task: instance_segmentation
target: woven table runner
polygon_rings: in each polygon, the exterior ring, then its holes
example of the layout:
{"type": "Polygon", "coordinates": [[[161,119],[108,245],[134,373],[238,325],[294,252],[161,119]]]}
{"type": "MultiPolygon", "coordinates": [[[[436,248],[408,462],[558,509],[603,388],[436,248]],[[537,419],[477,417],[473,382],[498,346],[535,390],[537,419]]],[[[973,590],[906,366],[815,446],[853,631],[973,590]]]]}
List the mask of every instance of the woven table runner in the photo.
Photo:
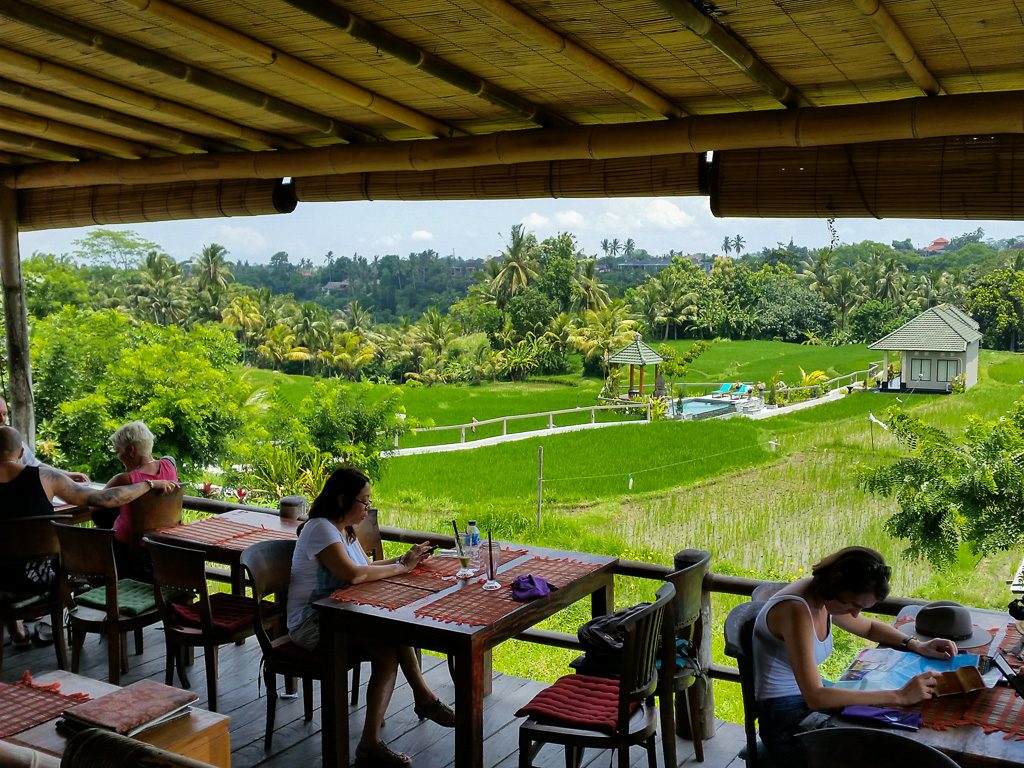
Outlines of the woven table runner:
{"type": "Polygon", "coordinates": [[[483,591],[480,578],[469,581],[460,589],[416,610],[416,615],[446,622],[462,623],[477,626],[485,625],[506,615],[522,604],[513,598],[510,585],[518,575],[525,573],[542,576],[557,586],[562,586],[602,566],[574,560],[533,557],[524,563],[500,574],[496,580],[502,585],[500,589],[492,591],[483,591]]]}
{"type": "Polygon", "coordinates": [[[34,684],[26,671],[22,681],[14,684],[0,683],[0,738],[5,738],[53,719],[72,707],[90,699],[87,694],[79,693],[68,695],[59,693],[59,683],[40,685],[34,684]]]}
{"type": "MultiPolygon", "coordinates": [[[[409,585],[436,592],[449,587],[460,567],[458,559],[451,557],[432,557],[423,561],[411,572],[387,578],[389,582],[409,585]]],[[[526,549],[515,549],[505,548],[499,549],[495,544],[495,563],[497,567],[521,556],[526,553],[526,549]]],[[[481,570],[479,574],[483,575],[486,569],[486,548],[483,548],[481,558],[481,570]]]]}
{"type": "Polygon", "coordinates": [[[295,538],[294,533],[272,529],[260,528],[249,524],[217,518],[206,518],[186,525],[158,529],[159,533],[186,541],[224,547],[230,549],[242,550],[260,541],[295,538]]]}
{"type": "Polygon", "coordinates": [[[1010,622],[1007,627],[1006,633],[999,646],[999,650],[1003,651],[1009,663],[1015,672],[1020,672],[1022,667],[1024,667],[1024,633],[1021,632],[1020,622],[1010,622]]]}
{"type": "Polygon", "coordinates": [[[1014,691],[1007,687],[998,686],[963,696],[948,696],[923,702],[920,706],[923,725],[937,730],[966,725],[978,726],[987,733],[1001,732],[1005,734],[1004,739],[1024,740],[1024,700],[1019,699],[1014,691]]]}
{"type": "Polygon", "coordinates": [[[431,594],[431,590],[423,589],[407,585],[381,580],[364,583],[337,590],[330,595],[331,599],[340,602],[348,602],[372,606],[392,611],[431,594]]]}

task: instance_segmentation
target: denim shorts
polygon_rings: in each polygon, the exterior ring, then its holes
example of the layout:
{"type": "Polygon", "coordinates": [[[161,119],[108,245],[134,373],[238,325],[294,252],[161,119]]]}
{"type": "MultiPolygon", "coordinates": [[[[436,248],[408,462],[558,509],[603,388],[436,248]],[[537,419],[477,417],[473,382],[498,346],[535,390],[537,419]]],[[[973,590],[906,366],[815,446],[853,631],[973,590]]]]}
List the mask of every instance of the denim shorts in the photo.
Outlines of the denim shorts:
{"type": "Polygon", "coordinates": [[[758,701],[759,718],[759,735],[771,760],[777,765],[789,768],[801,768],[806,764],[802,748],[795,737],[801,730],[801,721],[811,712],[801,695],[794,695],[762,700],[758,701]]]}
{"type": "Polygon", "coordinates": [[[309,651],[315,651],[319,643],[320,636],[319,621],[319,617],[318,613],[314,611],[308,618],[295,628],[289,631],[289,635],[292,641],[297,645],[309,651]]]}

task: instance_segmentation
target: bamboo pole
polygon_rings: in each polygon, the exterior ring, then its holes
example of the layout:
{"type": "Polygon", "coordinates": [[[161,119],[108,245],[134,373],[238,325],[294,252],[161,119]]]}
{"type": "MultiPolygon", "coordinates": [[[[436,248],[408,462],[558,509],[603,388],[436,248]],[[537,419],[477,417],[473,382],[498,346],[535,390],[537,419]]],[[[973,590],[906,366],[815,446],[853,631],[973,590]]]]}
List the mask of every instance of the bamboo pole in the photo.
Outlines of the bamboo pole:
{"type": "Polygon", "coordinates": [[[553,52],[564,56],[582,67],[586,74],[598,77],[603,81],[658,114],[670,118],[684,116],[686,112],[663,95],[617,68],[609,62],[548,27],[504,0],[473,0],[478,5],[521,33],[553,52]]]}
{"type": "Polygon", "coordinates": [[[446,137],[464,134],[457,129],[398,102],[380,95],[227,27],[162,0],[122,0],[127,4],[148,15],[157,17],[185,30],[202,36],[246,59],[316,88],[329,95],[365,109],[434,137],[446,137]]]}
{"type": "Polygon", "coordinates": [[[725,27],[700,10],[691,0],[655,0],[657,4],[732,62],[749,79],[784,105],[790,107],[807,106],[808,102],[795,87],[783,80],[746,45],[725,27]]]}
{"type": "Polygon", "coordinates": [[[21,101],[98,121],[142,135],[154,143],[177,153],[205,152],[215,148],[223,151],[229,149],[231,145],[225,142],[215,141],[123,114],[19,83],[0,76],[0,93],[21,101]]]}
{"type": "Polygon", "coordinates": [[[75,126],[41,117],[6,107],[0,106],[0,125],[12,131],[40,137],[47,136],[58,142],[77,147],[82,147],[116,157],[127,159],[137,159],[150,156],[153,152],[144,145],[75,126]]]}
{"type": "Polygon", "coordinates": [[[893,52],[897,60],[918,87],[928,95],[932,96],[942,94],[942,88],[935,77],[927,68],[908,37],[880,0],[853,0],[856,6],[866,15],[878,34],[893,52]]]}
{"type": "Polygon", "coordinates": [[[542,126],[549,127],[574,125],[572,121],[432,54],[413,44],[337,6],[317,0],[286,0],[289,4],[331,25],[341,32],[453,86],[542,126]]]}
{"type": "Polygon", "coordinates": [[[8,188],[0,191],[0,271],[4,292],[4,308],[11,403],[12,421],[30,447],[35,444],[35,421],[29,346],[27,311],[25,302],[19,250],[16,193],[8,188]]]}
{"type": "Polygon", "coordinates": [[[146,184],[193,180],[296,177],[340,173],[458,168],[548,160],[605,159],[733,149],[779,147],[805,147],[948,136],[1024,133],[1024,91],[914,98],[882,103],[700,116],[668,121],[496,133],[479,136],[253,153],[228,153],[143,160],[44,164],[8,171],[2,181],[19,189],[88,186],[95,184],[146,184]]]}
{"type": "Polygon", "coordinates": [[[64,164],[80,160],[82,154],[72,147],[43,139],[29,137],[10,131],[0,129],[0,149],[9,150],[37,159],[64,164]]]}
{"type": "Polygon", "coordinates": [[[244,85],[217,74],[189,65],[158,53],[149,48],[126,41],[51,14],[17,0],[5,0],[0,6],[0,15],[67,39],[90,50],[97,51],[145,69],[153,71],[226,98],[241,102],[260,111],[280,116],[313,129],[323,135],[340,137],[346,140],[369,141],[378,138],[360,129],[345,125],[333,119],[244,85]]]}
{"type": "Polygon", "coordinates": [[[198,130],[207,131],[245,149],[299,148],[304,145],[294,141],[233,123],[199,110],[155,97],[67,67],[0,47],[0,71],[14,72],[35,82],[41,79],[52,79],[106,98],[153,114],[155,121],[169,119],[190,124],[198,130]]]}

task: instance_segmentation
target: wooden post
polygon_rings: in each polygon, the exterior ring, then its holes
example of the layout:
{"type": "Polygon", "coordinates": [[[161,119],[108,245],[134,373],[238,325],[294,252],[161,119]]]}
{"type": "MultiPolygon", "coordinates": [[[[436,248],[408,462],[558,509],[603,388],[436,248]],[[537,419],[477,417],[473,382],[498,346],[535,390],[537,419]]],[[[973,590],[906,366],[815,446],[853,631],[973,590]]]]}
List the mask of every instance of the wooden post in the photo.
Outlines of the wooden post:
{"type": "Polygon", "coordinates": [[[642,396],[644,389],[644,374],[645,366],[641,364],[639,372],[639,392],[642,396]]]}
{"type": "Polygon", "coordinates": [[[19,250],[16,192],[9,187],[0,185],[0,271],[4,292],[4,303],[12,420],[13,425],[20,431],[25,441],[32,447],[35,442],[35,422],[27,318],[19,250]]]}
{"type": "Polygon", "coordinates": [[[630,364],[630,368],[629,391],[629,395],[632,395],[634,387],[634,365],[630,364]]]}
{"type": "Polygon", "coordinates": [[[652,422],[652,403],[649,399],[646,404],[646,418],[648,422],[652,422]]]}
{"type": "Polygon", "coordinates": [[[466,439],[466,434],[465,427],[460,428],[460,442],[465,443],[466,439]]]}
{"type": "Polygon", "coordinates": [[[590,410],[590,423],[593,423],[592,424],[596,422],[596,408],[592,407],[590,410]]]}
{"type": "MultiPolygon", "coordinates": [[[[712,651],[713,640],[712,634],[711,594],[707,586],[707,580],[710,574],[710,558],[705,566],[704,585],[701,595],[701,617],[699,623],[700,636],[694,638],[698,648],[698,662],[702,670],[709,670],[713,664],[712,651]]],[[[697,678],[693,685],[698,686],[698,699],[700,706],[701,729],[705,739],[711,738],[715,732],[714,702],[713,687],[709,678],[697,678]]],[[[685,696],[677,696],[676,701],[676,717],[677,733],[684,738],[690,738],[690,727],[685,706],[685,696]]],[[[674,566],[676,570],[680,570],[692,564],[706,553],[701,550],[682,550],[675,555],[674,566]]]]}
{"type": "Polygon", "coordinates": [[[506,418],[502,420],[502,434],[503,436],[507,435],[507,418],[506,418]]]}
{"type": "Polygon", "coordinates": [[[538,446],[538,473],[537,496],[536,523],[537,528],[541,527],[542,496],[543,492],[543,446],[538,446]]]}
{"type": "Polygon", "coordinates": [[[549,413],[548,416],[548,430],[553,429],[554,425],[553,424],[553,415],[549,413]]]}

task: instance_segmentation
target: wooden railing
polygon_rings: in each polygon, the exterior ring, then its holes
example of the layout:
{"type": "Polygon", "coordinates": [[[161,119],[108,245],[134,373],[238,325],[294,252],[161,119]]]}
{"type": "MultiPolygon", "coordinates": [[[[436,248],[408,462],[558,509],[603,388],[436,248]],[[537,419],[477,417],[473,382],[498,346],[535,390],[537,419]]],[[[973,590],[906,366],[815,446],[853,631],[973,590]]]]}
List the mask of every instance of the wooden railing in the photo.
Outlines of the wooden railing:
{"type": "MultiPolygon", "coordinates": [[[[708,572],[703,584],[703,595],[707,608],[706,616],[710,619],[710,595],[714,593],[747,596],[767,581],[708,572]]],[[[429,541],[443,547],[451,547],[455,544],[453,536],[431,532],[388,526],[380,526],[381,537],[386,541],[411,544],[429,541]]],[[[569,633],[532,628],[519,634],[515,639],[551,647],[582,651],[577,635],[569,633]]],[[[711,621],[706,619],[699,663],[707,671],[709,679],[739,683],[739,673],[735,667],[713,663],[710,642],[711,621]]],[[[674,570],[669,566],[620,559],[612,571],[618,576],[647,579],[660,582],[674,570]]],[[[271,508],[239,504],[185,495],[184,508],[192,510],[220,514],[230,510],[239,509],[275,515],[279,512],[271,508]]],[[[906,606],[926,604],[924,600],[891,596],[872,607],[872,613],[895,617],[906,606]]],[[[705,692],[702,715],[705,725],[705,733],[713,733],[714,707],[713,684],[705,692]]],[[[219,569],[208,569],[208,575],[212,580],[229,581],[228,573],[219,569]]]]}
{"type": "MultiPolygon", "coordinates": [[[[618,404],[604,405],[578,406],[574,408],[554,410],[527,414],[518,414],[481,420],[475,420],[469,423],[419,428],[413,430],[415,434],[460,430],[460,443],[465,443],[467,438],[466,429],[470,430],[472,434],[477,428],[498,423],[502,425],[501,436],[508,435],[508,422],[527,419],[547,417],[547,429],[555,428],[554,416],[569,414],[590,413],[590,423],[596,423],[596,411],[631,409],[641,409],[645,411],[646,420],[651,421],[651,406],[649,402],[636,402],[624,401],[618,404]]],[[[393,444],[395,448],[399,448],[399,438],[396,434],[393,444]]]]}

